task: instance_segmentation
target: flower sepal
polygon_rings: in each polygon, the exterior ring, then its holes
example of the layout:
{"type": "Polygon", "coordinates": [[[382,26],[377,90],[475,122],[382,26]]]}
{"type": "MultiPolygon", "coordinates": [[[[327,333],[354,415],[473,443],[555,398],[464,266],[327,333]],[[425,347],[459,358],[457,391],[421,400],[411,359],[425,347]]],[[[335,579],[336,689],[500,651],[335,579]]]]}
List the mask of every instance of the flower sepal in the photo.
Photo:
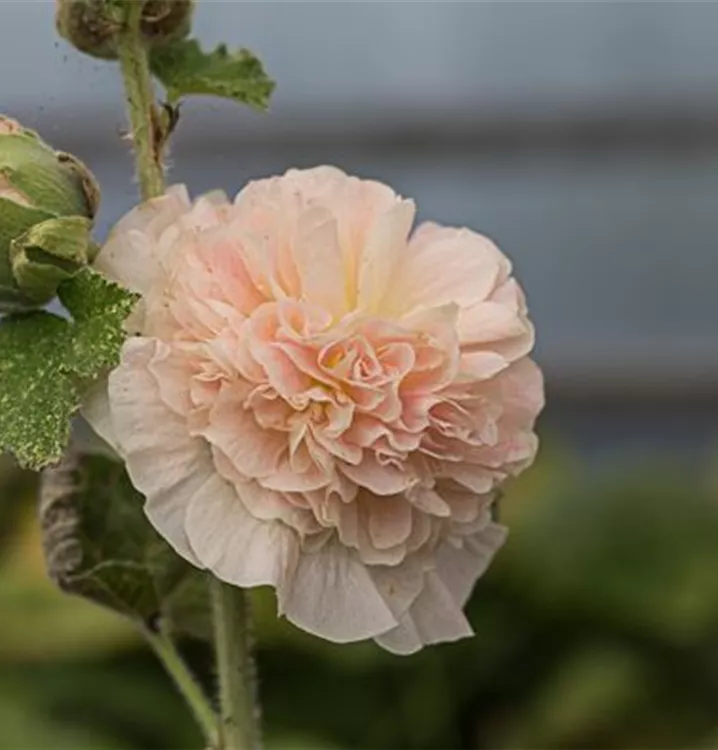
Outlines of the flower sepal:
{"type": "Polygon", "coordinates": [[[99,189],[92,173],[74,156],[53,149],[33,131],[25,128],[13,120],[0,116],[0,314],[26,311],[44,305],[55,296],[58,285],[90,262],[93,248],[90,236],[100,197],[99,189]]]}
{"type": "Polygon", "coordinates": [[[97,247],[92,241],[90,236],[92,225],[91,220],[78,216],[49,219],[33,226],[19,237],[11,241],[9,255],[13,278],[20,290],[23,297],[31,307],[44,304],[54,297],[60,283],[72,277],[92,260],[97,251],[97,247]]]}

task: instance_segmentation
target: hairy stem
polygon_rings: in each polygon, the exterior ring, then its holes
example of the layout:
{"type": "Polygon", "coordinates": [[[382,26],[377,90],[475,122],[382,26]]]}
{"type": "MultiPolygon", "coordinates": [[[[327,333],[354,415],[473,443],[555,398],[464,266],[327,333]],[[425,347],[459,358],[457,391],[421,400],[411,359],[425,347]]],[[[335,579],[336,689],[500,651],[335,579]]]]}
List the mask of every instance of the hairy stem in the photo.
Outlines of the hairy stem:
{"type": "Polygon", "coordinates": [[[204,693],[178,652],[171,638],[167,634],[160,632],[145,631],[145,635],[150,645],[172,679],[191,710],[205,737],[211,747],[216,747],[218,739],[217,734],[217,718],[204,693]]]}
{"type": "Polygon", "coordinates": [[[140,31],[140,25],[144,4],[143,0],[127,0],[123,30],[118,41],[118,55],[123,78],[132,139],[135,156],[136,172],[140,186],[142,198],[146,200],[162,194],[164,190],[164,171],[162,161],[162,151],[160,137],[160,117],[154,94],[149,67],[148,52],[140,31]]]}
{"type": "MultiPolygon", "coordinates": [[[[164,173],[160,137],[160,120],[149,68],[148,53],[140,31],[144,0],[126,0],[124,24],[118,43],[118,53],[124,86],[134,152],[136,171],[142,198],[146,200],[161,195],[164,191],[164,173]]],[[[190,708],[208,743],[213,747],[218,747],[218,724],[217,717],[200,686],[196,681],[175,646],[170,636],[163,632],[144,631],[146,638],[190,708]]]]}
{"type": "Polygon", "coordinates": [[[258,750],[261,746],[258,705],[256,699],[256,679],[254,663],[251,653],[252,644],[250,608],[247,593],[243,590],[223,583],[214,578],[211,584],[214,615],[215,636],[221,712],[220,745],[221,750],[258,750]]]}
{"type": "MultiPolygon", "coordinates": [[[[231,587],[213,578],[211,585],[217,669],[219,678],[221,717],[218,733],[215,715],[169,638],[162,635],[148,634],[149,641],[190,706],[212,747],[221,750],[258,750],[261,745],[257,703],[255,698],[256,682],[251,652],[250,617],[247,596],[242,589],[231,587]]],[[[136,171],[143,200],[162,195],[164,189],[164,172],[162,160],[162,134],[161,121],[153,90],[147,51],[140,32],[144,0],[127,0],[123,31],[118,46],[119,59],[123,78],[135,157],[136,171]]]]}

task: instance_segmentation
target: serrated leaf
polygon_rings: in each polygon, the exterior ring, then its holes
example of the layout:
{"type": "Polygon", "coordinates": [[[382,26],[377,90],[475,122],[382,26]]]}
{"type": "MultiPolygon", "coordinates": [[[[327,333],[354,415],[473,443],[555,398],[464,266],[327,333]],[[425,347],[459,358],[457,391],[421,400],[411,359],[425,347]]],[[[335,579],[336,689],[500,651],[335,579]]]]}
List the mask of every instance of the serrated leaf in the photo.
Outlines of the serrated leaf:
{"type": "Polygon", "coordinates": [[[143,509],[144,498],[133,487],[122,464],[103,456],[69,454],[58,467],[46,470],[43,475],[41,517],[45,552],[50,575],[62,589],[112,609],[146,626],[156,627],[158,618],[162,619],[163,629],[203,637],[209,632],[206,574],[183,561],[157,533],[146,518],[143,509]]]}
{"type": "Polygon", "coordinates": [[[10,450],[22,466],[37,469],[59,460],[69,440],[70,419],[79,406],[83,386],[116,364],[124,335],[122,325],[137,297],[87,268],[61,286],[60,297],[73,318],[69,320],[44,312],[8,316],[0,321],[0,450],[10,450]]]}
{"type": "Polygon", "coordinates": [[[181,96],[194,94],[219,96],[240,102],[262,111],[266,110],[275,84],[267,75],[259,59],[246,48],[230,52],[225,45],[221,45],[211,52],[204,52],[195,39],[176,41],[152,51],[150,61],[152,72],[166,87],[169,101],[177,101],[181,96]]]}
{"type": "Polygon", "coordinates": [[[0,448],[13,452],[21,465],[38,468],[59,458],[69,438],[69,420],[76,407],[78,398],[75,386],[69,379],[65,367],[69,349],[70,323],[58,317],[44,312],[37,312],[0,321],[0,448]]]}
{"type": "Polygon", "coordinates": [[[71,340],[71,358],[68,362],[68,368],[74,376],[84,380],[92,379],[108,368],[114,367],[118,361],[119,351],[126,336],[122,325],[137,301],[137,296],[93,271],[87,267],[59,288],[59,298],[71,314],[74,322],[71,340]]]}

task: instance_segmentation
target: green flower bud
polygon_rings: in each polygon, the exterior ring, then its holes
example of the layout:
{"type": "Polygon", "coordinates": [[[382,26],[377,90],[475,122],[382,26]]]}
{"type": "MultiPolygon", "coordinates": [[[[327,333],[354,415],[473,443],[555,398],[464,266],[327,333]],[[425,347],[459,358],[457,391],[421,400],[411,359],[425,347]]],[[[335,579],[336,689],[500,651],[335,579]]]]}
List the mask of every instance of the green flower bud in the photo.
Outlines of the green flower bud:
{"type": "Polygon", "coordinates": [[[121,28],[120,8],[102,0],[56,0],[56,26],[58,33],[82,52],[103,59],[117,59],[116,36],[121,28]]]}
{"type": "Polygon", "coordinates": [[[63,281],[70,278],[95,257],[95,248],[90,239],[92,224],[90,219],[78,215],[47,220],[35,225],[17,239],[11,241],[9,257],[14,278],[20,288],[26,296],[37,301],[41,304],[54,297],[58,286],[63,281]]]}
{"type": "Polygon", "coordinates": [[[159,46],[185,37],[190,33],[195,0],[146,0],[141,25],[141,29],[144,37],[151,47],[159,46]]]}
{"type": "Polygon", "coordinates": [[[159,46],[184,37],[189,33],[194,9],[194,0],[56,0],[56,26],[59,34],[84,53],[103,59],[117,59],[117,36],[122,30],[125,2],[144,2],[140,31],[149,47],[159,46]]]}
{"type": "Polygon", "coordinates": [[[99,189],[91,172],[75,156],[55,151],[34,132],[24,128],[13,120],[0,116],[0,313],[16,312],[44,305],[55,295],[58,284],[89,262],[92,248],[90,233],[99,202],[99,189]]]}

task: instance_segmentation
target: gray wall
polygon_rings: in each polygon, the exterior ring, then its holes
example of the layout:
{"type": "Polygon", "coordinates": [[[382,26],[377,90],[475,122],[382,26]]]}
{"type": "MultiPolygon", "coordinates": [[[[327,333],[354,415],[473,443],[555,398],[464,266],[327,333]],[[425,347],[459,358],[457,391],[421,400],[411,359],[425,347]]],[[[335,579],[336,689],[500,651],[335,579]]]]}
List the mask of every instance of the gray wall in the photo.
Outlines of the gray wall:
{"type": "MultiPolygon", "coordinates": [[[[706,3],[207,2],[200,3],[195,31],[208,44],[224,41],[253,48],[279,83],[271,114],[265,117],[208,99],[187,104],[173,154],[172,178],[200,191],[218,185],[235,192],[247,179],[301,165],[329,162],[391,183],[399,192],[416,198],[422,217],[471,226],[491,235],[513,259],[526,289],[539,333],[539,357],[556,389],[565,394],[625,393],[711,397],[718,372],[718,5],[706,3]]],[[[0,2],[0,108],[35,125],[56,144],[77,151],[95,170],[104,185],[103,229],[135,200],[127,158],[119,137],[124,125],[119,80],[113,65],[84,58],[54,36],[51,2],[0,2]]]]}

